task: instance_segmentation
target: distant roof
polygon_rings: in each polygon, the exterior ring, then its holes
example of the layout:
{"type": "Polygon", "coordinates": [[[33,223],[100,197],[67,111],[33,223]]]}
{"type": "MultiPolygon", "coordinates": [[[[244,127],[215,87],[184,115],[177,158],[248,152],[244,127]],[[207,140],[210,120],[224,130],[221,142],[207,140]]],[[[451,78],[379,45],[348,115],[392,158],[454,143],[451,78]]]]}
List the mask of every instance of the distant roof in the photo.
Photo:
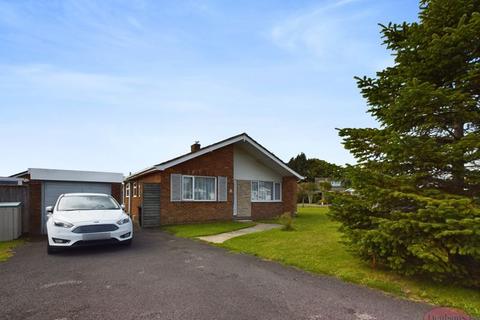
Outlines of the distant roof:
{"type": "Polygon", "coordinates": [[[0,177],[0,185],[19,185],[21,186],[24,180],[23,178],[19,178],[5,177],[0,177]]]}
{"type": "Polygon", "coordinates": [[[195,152],[191,152],[169,160],[147,168],[131,175],[127,177],[127,180],[139,176],[156,171],[161,171],[197,157],[221,148],[242,141],[247,143],[267,157],[284,170],[299,179],[305,178],[292,169],[274,154],[258,143],[246,133],[242,133],[237,135],[204,147],[195,152]]]}
{"type": "Polygon", "coordinates": [[[122,173],[106,172],[89,171],[67,170],[54,169],[34,168],[29,168],[28,170],[11,176],[12,177],[19,177],[24,175],[29,174],[31,180],[67,181],[90,182],[119,183],[123,182],[124,177],[122,173]]]}

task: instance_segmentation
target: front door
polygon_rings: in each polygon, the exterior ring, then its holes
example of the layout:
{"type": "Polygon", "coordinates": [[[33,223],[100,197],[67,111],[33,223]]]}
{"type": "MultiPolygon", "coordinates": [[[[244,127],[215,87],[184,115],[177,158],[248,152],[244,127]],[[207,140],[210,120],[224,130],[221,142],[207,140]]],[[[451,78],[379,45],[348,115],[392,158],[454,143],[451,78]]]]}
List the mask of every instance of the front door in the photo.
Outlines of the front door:
{"type": "Polygon", "coordinates": [[[160,226],[160,193],[161,191],[160,184],[156,183],[143,183],[143,194],[142,208],[140,212],[141,216],[140,218],[142,227],[155,227],[160,226]]]}
{"type": "Polygon", "coordinates": [[[235,180],[235,196],[234,203],[236,208],[235,208],[234,212],[236,212],[236,217],[241,218],[251,218],[251,180],[235,180]]]}

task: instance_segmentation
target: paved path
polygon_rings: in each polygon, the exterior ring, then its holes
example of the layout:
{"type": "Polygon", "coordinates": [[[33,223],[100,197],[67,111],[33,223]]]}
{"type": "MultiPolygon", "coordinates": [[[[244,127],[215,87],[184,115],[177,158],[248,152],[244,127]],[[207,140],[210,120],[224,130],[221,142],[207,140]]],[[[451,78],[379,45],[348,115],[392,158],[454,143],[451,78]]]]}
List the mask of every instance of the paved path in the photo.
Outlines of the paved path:
{"type": "Polygon", "coordinates": [[[29,243],[17,249],[15,256],[8,261],[0,264],[0,319],[52,320],[97,319],[138,320],[155,319],[208,320],[371,320],[422,320],[424,315],[431,307],[427,305],[398,299],[364,287],[345,283],[335,278],[314,275],[270,261],[264,261],[252,256],[232,253],[227,250],[189,239],[180,239],[160,231],[151,230],[137,233],[131,248],[113,247],[100,247],[75,250],[52,256],[46,255],[45,241],[29,243]]]}
{"type": "Polygon", "coordinates": [[[205,241],[213,243],[222,243],[232,238],[252,233],[270,230],[279,228],[282,226],[278,224],[272,224],[260,223],[256,225],[251,227],[250,227],[229,232],[208,236],[199,237],[199,239],[205,241]]]}

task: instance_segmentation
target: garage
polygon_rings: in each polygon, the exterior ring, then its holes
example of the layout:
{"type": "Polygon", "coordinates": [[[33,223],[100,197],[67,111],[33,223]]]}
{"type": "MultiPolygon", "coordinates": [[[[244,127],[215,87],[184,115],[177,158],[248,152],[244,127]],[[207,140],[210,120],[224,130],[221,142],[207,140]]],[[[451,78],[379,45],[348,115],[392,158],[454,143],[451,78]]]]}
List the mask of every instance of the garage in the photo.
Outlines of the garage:
{"type": "Polygon", "coordinates": [[[17,178],[23,178],[28,188],[28,194],[29,200],[26,208],[29,218],[28,233],[33,234],[46,234],[45,226],[46,218],[45,207],[54,205],[61,194],[70,193],[98,193],[111,194],[120,204],[122,199],[122,183],[124,178],[122,173],[106,172],[69,170],[49,169],[31,168],[26,171],[11,176],[17,178]]]}
{"type": "Polygon", "coordinates": [[[58,198],[61,194],[70,193],[97,193],[112,194],[112,189],[111,184],[107,183],[79,182],[70,182],[53,181],[49,182],[44,182],[43,187],[42,212],[42,227],[42,234],[46,233],[45,225],[46,217],[45,206],[54,206],[58,198]]]}

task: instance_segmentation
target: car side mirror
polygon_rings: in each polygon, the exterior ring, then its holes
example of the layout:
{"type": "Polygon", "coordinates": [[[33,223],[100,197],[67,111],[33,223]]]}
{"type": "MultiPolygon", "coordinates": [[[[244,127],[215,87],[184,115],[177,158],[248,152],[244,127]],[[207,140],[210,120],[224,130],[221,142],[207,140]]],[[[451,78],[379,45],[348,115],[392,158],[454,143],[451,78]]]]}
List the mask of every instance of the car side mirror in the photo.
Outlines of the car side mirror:
{"type": "Polygon", "coordinates": [[[123,204],[121,204],[121,209],[124,210],[125,210],[125,205],[123,204]]]}
{"type": "Polygon", "coordinates": [[[47,206],[45,210],[46,210],[47,214],[52,214],[53,212],[53,206],[47,206]]]}

